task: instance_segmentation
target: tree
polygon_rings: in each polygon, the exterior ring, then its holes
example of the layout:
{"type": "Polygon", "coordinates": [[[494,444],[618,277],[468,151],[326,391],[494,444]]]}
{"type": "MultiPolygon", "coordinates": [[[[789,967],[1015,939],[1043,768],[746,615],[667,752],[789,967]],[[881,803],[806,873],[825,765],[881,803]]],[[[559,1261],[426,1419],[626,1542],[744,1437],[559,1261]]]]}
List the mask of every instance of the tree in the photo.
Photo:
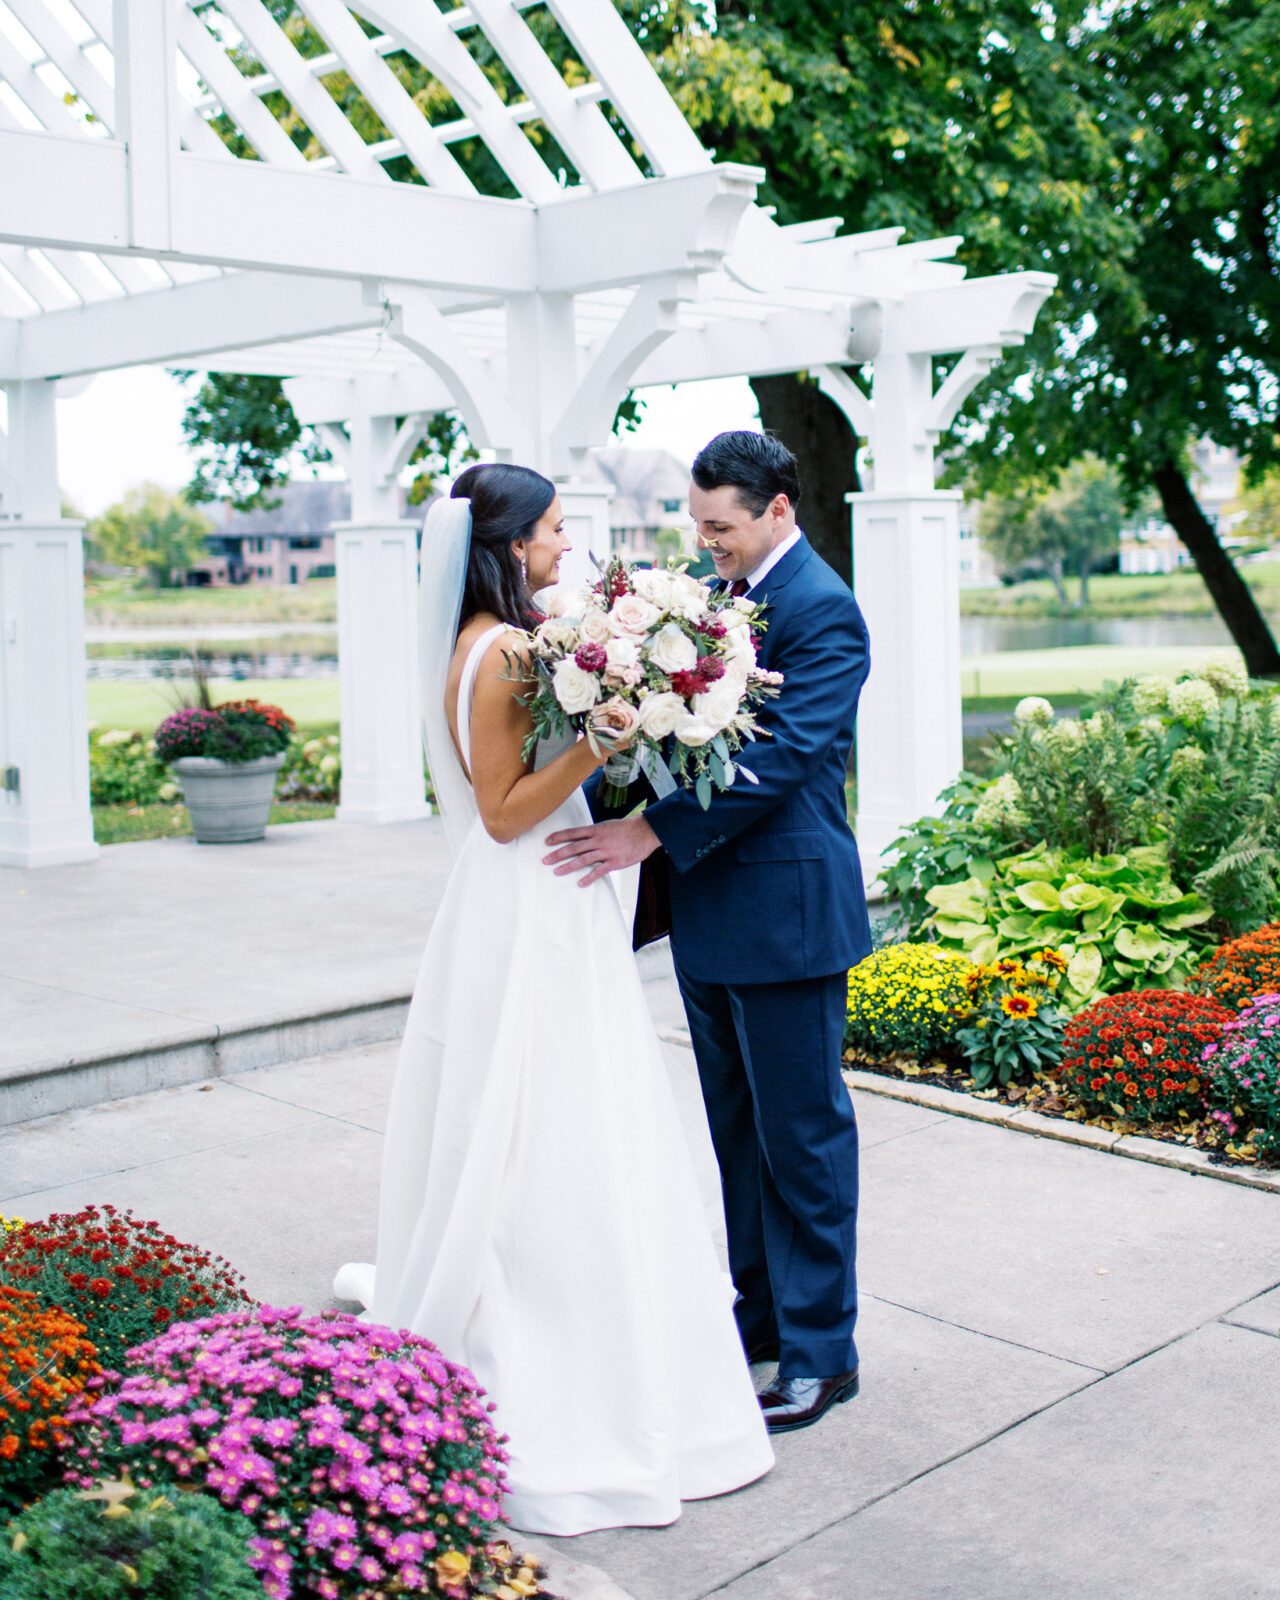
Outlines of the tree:
{"type": "Polygon", "coordinates": [[[1242,501],[1246,514],[1237,531],[1252,543],[1274,545],[1280,542],[1280,469],[1274,467],[1245,491],[1242,501]]]}
{"type": "Polygon", "coordinates": [[[157,587],[175,586],[175,575],[207,555],[207,538],[215,529],[210,517],[189,505],[181,494],[173,494],[151,481],[126,491],[125,497],[87,525],[86,535],[99,558],[117,565],[145,569],[149,579],[157,587]]]}
{"type": "Polygon", "coordinates": [[[1041,565],[1053,583],[1062,606],[1070,604],[1062,578],[1067,568],[1079,575],[1079,607],[1088,605],[1088,577],[1095,564],[1115,550],[1125,510],[1122,486],[1117,473],[1095,458],[1087,457],[1060,471],[1055,482],[1025,486],[1021,493],[1008,496],[993,495],[983,502],[979,515],[979,536],[1005,572],[1031,564],[1041,565]]]}
{"type": "Polygon", "coordinates": [[[1021,474],[1044,471],[1087,449],[1119,465],[1131,496],[1153,487],[1254,676],[1280,676],[1280,652],[1248,587],[1190,491],[1189,445],[1202,436],[1240,450],[1256,480],[1277,457],[1276,393],[1280,378],[1280,221],[1274,180],[1280,132],[1280,6],[1273,0],[1124,0],[1069,34],[1066,67],[1098,107],[1099,129],[1110,151],[1110,207],[1132,230],[1132,242],[1102,274],[1093,264],[1059,309],[1056,340],[1029,342],[1024,383],[1007,384],[979,402],[986,434],[969,439],[968,458],[986,484],[1007,485],[1021,474]]]}

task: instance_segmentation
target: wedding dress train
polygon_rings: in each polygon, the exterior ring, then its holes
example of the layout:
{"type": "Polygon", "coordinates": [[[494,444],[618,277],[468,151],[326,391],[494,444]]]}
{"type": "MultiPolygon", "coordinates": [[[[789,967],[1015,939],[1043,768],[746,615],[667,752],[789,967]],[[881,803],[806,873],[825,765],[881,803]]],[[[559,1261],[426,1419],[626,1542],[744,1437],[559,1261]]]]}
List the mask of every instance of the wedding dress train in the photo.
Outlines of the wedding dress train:
{"type": "MultiPolygon", "coordinates": [[[[592,820],[579,792],[528,835],[498,845],[477,819],[466,836],[431,930],[409,1014],[389,1109],[374,1283],[343,1269],[337,1290],[367,1299],[372,1320],[421,1333],[474,1372],[497,1406],[495,1421],[511,1440],[506,1519],[522,1531],[566,1535],[612,1526],[668,1524],[680,1514],[680,1501],[725,1493],[764,1475],[774,1460],[732,1316],[729,1284],[719,1268],[681,1123],[630,945],[629,927],[611,877],[585,889],[541,863],[548,833],[592,820]]],[[[469,712],[476,671],[498,628],[475,641],[459,689],[459,742],[469,766],[469,712]]]]}

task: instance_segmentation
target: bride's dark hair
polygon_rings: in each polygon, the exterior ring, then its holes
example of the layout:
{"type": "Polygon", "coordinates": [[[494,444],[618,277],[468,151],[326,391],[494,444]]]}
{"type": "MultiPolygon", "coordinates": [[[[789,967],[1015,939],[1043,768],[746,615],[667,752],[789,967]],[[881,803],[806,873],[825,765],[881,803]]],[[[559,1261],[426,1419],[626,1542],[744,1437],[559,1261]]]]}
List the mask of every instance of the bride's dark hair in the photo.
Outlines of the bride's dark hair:
{"type": "Polygon", "coordinates": [[[488,613],[517,628],[528,629],[541,620],[512,544],[517,538],[531,539],[535,527],[558,492],[551,481],[532,469],[505,463],[477,464],[463,471],[452,487],[452,497],[470,499],[472,522],[471,538],[459,625],[461,629],[477,614],[488,613]]]}

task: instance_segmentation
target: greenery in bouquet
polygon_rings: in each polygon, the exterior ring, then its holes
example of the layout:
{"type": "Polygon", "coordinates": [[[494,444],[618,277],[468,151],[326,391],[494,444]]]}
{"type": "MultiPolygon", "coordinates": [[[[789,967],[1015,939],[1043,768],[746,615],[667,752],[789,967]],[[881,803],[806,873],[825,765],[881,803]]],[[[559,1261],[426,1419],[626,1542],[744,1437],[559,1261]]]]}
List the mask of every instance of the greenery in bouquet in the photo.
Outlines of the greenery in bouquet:
{"type": "Polygon", "coordinates": [[[1199,894],[1185,893],[1169,879],[1165,848],[1159,844],[1099,857],[1082,857],[1041,845],[996,861],[974,860],[968,878],[928,889],[925,898],[934,911],[924,922],[941,944],[982,965],[1052,946],[1069,962],[1057,994],[1065,1008],[1074,1011],[1100,995],[1136,986],[1173,987],[1186,979],[1207,939],[1212,908],[1199,894]]]}
{"type": "Polygon", "coordinates": [[[111,1207],[90,1206],[75,1214],[59,1214],[28,1223],[0,1238],[0,1281],[35,1292],[45,1304],[60,1306],[84,1323],[104,1368],[120,1369],[130,1348],[147,1340],[171,1323],[251,1304],[240,1277],[224,1260],[195,1246],[183,1244],[152,1223],[111,1207]]]}
{"type": "MultiPolygon", "coordinates": [[[[597,748],[612,749],[629,741],[633,759],[642,749],[652,752],[677,782],[694,789],[705,809],[714,791],[755,777],[739,758],[744,745],[763,733],[754,714],[764,699],[777,693],[783,678],[758,667],[755,646],[766,625],[759,605],[709,588],[678,566],[638,570],[614,559],[589,591],[557,593],[547,618],[530,636],[529,655],[536,682],[528,700],[535,726],[526,749],[526,760],[538,740],[571,730],[587,734],[597,748]]],[[[512,661],[512,676],[526,676],[526,669],[512,661]]]]}
{"type": "Polygon", "coordinates": [[[180,792],[157,757],[155,741],[135,730],[110,729],[91,737],[89,751],[91,801],[96,805],[148,805],[176,800],[180,792]]]}
{"type": "Polygon", "coordinates": [[[1205,1046],[1202,1063],[1206,1076],[1206,1098],[1212,1108],[1210,1114],[1232,1138],[1243,1132],[1247,1135],[1247,1144],[1262,1156],[1280,1158],[1280,993],[1259,993],[1244,1003],[1238,1013],[1223,1023],[1220,1040],[1205,1046]]]}
{"type": "Polygon", "coordinates": [[[66,1410],[98,1371],[94,1347],[85,1336],[85,1327],[60,1307],[45,1305],[35,1294],[0,1283],[0,1512],[14,1510],[57,1482],[60,1473],[56,1450],[64,1442],[66,1410]]]}
{"type": "Polygon", "coordinates": [[[1236,656],[1226,652],[1178,681],[1150,677],[1110,687],[1087,706],[1080,718],[1056,718],[1049,700],[1029,696],[1016,706],[1014,732],[996,742],[995,775],[986,780],[968,774],[944,793],[942,814],[913,824],[895,841],[884,881],[902,907],[909,934],[919,936],[929,912],[922,905],[930,889],[968,878],[971,863],[994,862],[1038,844],[1079,857],[1127,855],[1140,846],[1165,844],[1168,876],[1206,901],[1220,930],[1237,934],[1270,918],[1280,893],[1280,701],[1273,686],[1251,686],[1236,656]]]}
{"type": "Polygon", "coordinates": [[[1215,1044],[1234,1013],[1210,998],[1164,989],[1148,989],[1102,997],[1090,1004],[1066,1025],[1062,1060],[1055,1074],[1060,1083],[1089,1113],[1118,1117],[1137,1123],[1194,1115],[1203,1108],[1209,1070],[1202,1059],[1207,1046],[1215,1044]]]}
{"type": "Polygon", "coordinates": [[[0,1592],[6,1600],[201,1600],[261,1600],[263,1588],[247,1557],[253,1526],[206,1495],[140,1491],[127,1479],[96,1484],[85,1491],[57,1489],[12,1520],[0,1541],[0,1592]]]}
{"type": "Polygon", "coordinates": [[[1069,965],[1066,957],[1049,947],[1020,959],[1005,959],[972,968],[965,978],[969,1006],[955,1037],[967,1060],[975,1085],[980,1089],[1029,1081],[1038,1073],[1052,1071],[1061,1059],[1065,1016],[1055,1003],[1055,993],[1069,965]]]}
{"type": "Polygon", "coordinates": [[[206,757],[239,764],[279,754],[287,749],[296,725],[281,708],[252,699],[221,704],[210,709],[188,707],[173,713],[160,724],[155,733],[155,749],[160,760],[167,762],[186,757],[206,757]]]}
{"type": "Polygon", "coordinates": [[[924,1060],[951,1045],[958,1017],[970,1003],[966,980],[972,965],[967,958],[930,943],[902,943],[883,946],[849,971],[844,1042],[854,1059],[860,1056],[876,1059],[901,1053],[924,1060]]]}
{"type": "Polygon", "coordinates": [[[427,1340],[332,1312],[317,1316],[265,1306],[174,1326],[131,1355],[128,1373],[100,1378],[70,1417],[78,1432],[72,1472],[83,1481],[125,1471],[141,1488],[172,1481],[211,1493],[254,1523],[250,1560],[272,1600],[313,1594],[327,1600],[370,1600],[388,1592],[466,1598],[489,1577],[489,1552],[504,1486],[505,1453],[488,1417],[492,1408],[469,1372],[446,1361],[427,1340]]]}
{"type": "Polygon", "coordinates": [[[1242,1007],[1253,997],[1280,991],[1280,923],[1270,923],[1219,946],[1191,975],[1187,986],[1195,992],[1209,995],[1229,1006],[1242,1007]]]}

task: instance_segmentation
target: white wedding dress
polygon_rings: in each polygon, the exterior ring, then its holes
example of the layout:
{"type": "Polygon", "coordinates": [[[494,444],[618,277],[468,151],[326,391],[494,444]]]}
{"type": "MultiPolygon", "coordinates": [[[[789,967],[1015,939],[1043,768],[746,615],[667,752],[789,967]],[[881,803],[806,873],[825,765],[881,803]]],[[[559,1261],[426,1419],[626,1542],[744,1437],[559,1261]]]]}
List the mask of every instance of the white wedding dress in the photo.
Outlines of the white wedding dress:
{"type": "MultiPolygon", "coordinates": [[[[372,1321],[419,1332],[474,1373],[496,1404],[496,1423],[510,1438],[505,1520],[523,1531],[565,1536],[613,1526],[669,1524],[680,1514],[680,1501],[727,1493],[764,1475],[774,1460],[732,1315],[730,1286],[717,1261],[690,1155],[630,945],[630,930],[611,876],[586,889],[542,863],[548,833],[591,821],[585,798],[577,792],[543,823],[510,844],[495,843],[477,818],[466,835],[429,936],[408,1019],[390,1104],[382,1181],[376,1274],[344,1267],[335,1286],[340,1295],[366,1300],[372,1321]]],[[[468,767],[470,708],[477,667],[500,627],[477,639],[464,666],[458,705],[459,742],[468,767]]]]}

